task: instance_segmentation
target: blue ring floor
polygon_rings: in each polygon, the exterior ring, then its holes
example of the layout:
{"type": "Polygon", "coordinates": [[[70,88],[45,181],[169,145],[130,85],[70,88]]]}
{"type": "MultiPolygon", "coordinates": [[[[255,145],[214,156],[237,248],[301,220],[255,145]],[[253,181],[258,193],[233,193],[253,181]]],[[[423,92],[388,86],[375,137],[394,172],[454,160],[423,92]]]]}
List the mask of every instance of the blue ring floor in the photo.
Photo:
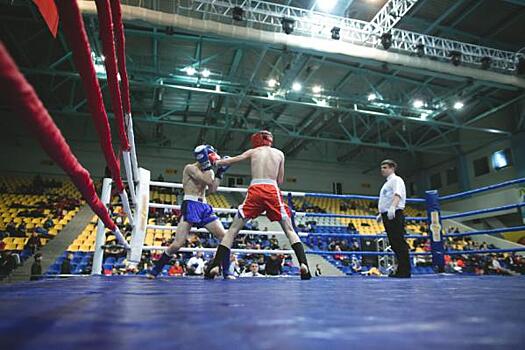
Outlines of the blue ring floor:
{"type": "Polygon", "coordinates": [[[497,276],[469,277],[433,275],[403,280],[383,278],[318,278],[303,282],[296,278],[248,278],[231,281],[218,280],[210,281],[193,278],[163,278],[152,281],[139,277],[90,277],[48,280],[0,286],[0,340],[2,349],[176,349],[284,349],[348,349],[352,348],[439,349],[523,349],[525,345],[525,277],[501,277],[497,276]]]}

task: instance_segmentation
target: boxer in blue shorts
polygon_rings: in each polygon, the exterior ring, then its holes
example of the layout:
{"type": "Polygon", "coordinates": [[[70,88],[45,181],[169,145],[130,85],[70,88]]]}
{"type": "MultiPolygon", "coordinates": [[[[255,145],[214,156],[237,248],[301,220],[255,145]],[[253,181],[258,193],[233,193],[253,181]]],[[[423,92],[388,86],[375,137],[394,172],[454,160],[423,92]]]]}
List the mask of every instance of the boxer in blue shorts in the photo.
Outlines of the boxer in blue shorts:
{"type": "MultiPolygon", "coordinates": [[[[213,147],[208,145],[200,145],[195,148],[194,153],[196,162],[185,166],[182,179],[184,196],[181,208],[181,218],[176,231],[175,240],[162,255],[160,259],[156,261],[152,270],[148,275],[149,278],[155,278],[162,270],[164,265],[168,264],[172,257],[180,248],[184,246],[189,233],[192,227],[200,228],[204,227],[218,239],[221,241],[225,234],[225,230],[217,216],[213,215],[213,208],[206,201],[205,192],[212,193],[216,191],[224,174],[229,166],[218,167],[215,175],[212,168],[216,161],[220,158],[213,147]]],[[[231,278],[227,273],[229,269],[229,257],[222,262],[224,278],[231,278]]]]}

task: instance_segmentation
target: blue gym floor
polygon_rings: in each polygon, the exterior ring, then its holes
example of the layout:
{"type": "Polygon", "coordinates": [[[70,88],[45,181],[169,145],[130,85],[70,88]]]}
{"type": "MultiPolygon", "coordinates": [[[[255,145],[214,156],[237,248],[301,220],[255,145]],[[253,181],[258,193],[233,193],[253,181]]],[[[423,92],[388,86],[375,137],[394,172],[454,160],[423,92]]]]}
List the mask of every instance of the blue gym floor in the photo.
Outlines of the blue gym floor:
{"type": "Polygon", "coordinates": [[[525,345],[525,277],[498,277],[420,276],[407,280],[380,278],[320,278],[304,281],[294,278],[262,278],[208,281],[194,278],[165,278],[152,281],[139,277],[92,277],[49,280],[0,287],[0,343],[2,349],[90,349],[170,349],[174,350],[191,349],[330,349],[391,348],[404,349],[523,349],[525,345]]]}

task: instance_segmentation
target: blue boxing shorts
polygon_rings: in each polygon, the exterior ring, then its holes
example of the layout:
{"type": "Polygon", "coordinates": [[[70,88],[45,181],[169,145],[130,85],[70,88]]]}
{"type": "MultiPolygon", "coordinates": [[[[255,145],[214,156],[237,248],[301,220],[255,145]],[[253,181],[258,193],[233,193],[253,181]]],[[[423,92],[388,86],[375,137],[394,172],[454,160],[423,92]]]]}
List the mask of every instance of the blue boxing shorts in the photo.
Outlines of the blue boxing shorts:
{"type": "Polygon", "coordinates": [[[183,200],[181,207],[182,221],[187,222],[200,228],[218,219],[218,217],[213,214],[213,208],[209,204],[198,201],[190,200],[183,200]]]}

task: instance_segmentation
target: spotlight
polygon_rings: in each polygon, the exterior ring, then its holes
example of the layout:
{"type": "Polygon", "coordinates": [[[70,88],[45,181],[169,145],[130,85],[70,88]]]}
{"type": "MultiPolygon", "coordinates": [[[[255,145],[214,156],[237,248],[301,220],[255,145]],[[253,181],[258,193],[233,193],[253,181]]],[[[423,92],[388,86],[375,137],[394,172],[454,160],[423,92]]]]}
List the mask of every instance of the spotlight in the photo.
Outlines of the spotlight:
{"type": "Polygon", "coordinates": [[[292,33],[294,29],[295,20],[290,18],[284,17],[281,19],[282,29],[287,35],[288,35],[292,33]]]}
{"type": "Polygon", "coordinates": [[[425,46],[423,44],[420,44],[416,45],[416,53],[418,57],[423,57],[425,54],[425,46]]]}
{"type": "Polygon", "coordinates": [[[268,80],[268,82],[267,83],[270,88],[274,88],[277,84],[277,81],[276,80],[272,78],[273,79],[268,80]]]}
{"type": "Polygon", "coordinates": [[[202,77],[207,78],[209,77],[211,73],[208,69],[204,69],[201,73],[202,77]]]}
{"type": "Polygon", "coordinates": [[[383,33],[381,36],[381,43],[384,49],[387,50],[391,47],[392,43],[392,34],[390,33],[383,33]]]}
{"type": "Polygon", "coordinates": [[[487,70],[491,67],[492,61],[492,59],[488,57],[484,56],[486,57],[482,57],[480,61],[481,63],[481,67],[483,70],[487,70]]]}
{"type": "Polygon", "coordinates": [[[300,91],[302,89],[302,85],[298,82],[294,82],[292,86],[292,90],[296,92],[300,91]]]}
{"type": "Polygon", "coordinates": [[[456,101],[453,106],[453,108],[457,110],[461,110],[464,106],[464,103],[460,101],[456,101]]]}
{"type": "Polygon", "coordinates": [[[333,40],[339,40],[340,38],[340,28],[334,26],[331,30],[332,36],[331,36],[333,40]]]}
{"type": "Polygon", "coordinates": [[[322,90],[322,87],[318,85],[314,86],[312,88],[313,93],[316,94],[320,94],[322,90]]]}
{"type": "Polygon", "coordinates": [[[370,101],[373,101],[377,99],[377,95],[373,93],[370,93],[367,98],[369,102],[370,101]]]}
{"type": "Polygon", "coordinates": [[[525,74],[525,59],[524,57],[520,57],[517,64],[516,71],[517,75],[522,76],[524,76],[525,74]]]}
{"type": "Polygon", "coordinates": [[[317,0],[316,3],[317,7],[322,11],[329,12],[334,8],[337,2],[337,0],[321,0],[323,1],[317,0]]]}
{"type": "Polygon", "coordinates": [[[233,20],[238,21],[242,21],[243,19],[244,11],[241,7],[237,6],[235,6],[232,10],[232,16],[233,20]]]}
{"type": "Polygon", "coordinates": [[[192,66],[189,66],[185,68],[186,73],[188,76],[192,76],[196,73],[196,69],[192,66]]]}
{"type": "Polygon", "coordinates": [[[452,64],[455,66],[459,66],[461,62],[461,56],[462,56],[461,52],[457,51],[451,51],[449,54],[449,56],[451,59],[452,64]]]}
{"type": "Polygon", "coordinates": [[[416,108],[422,108],[424,106],[424,102],[422,100],[418,99],[413,101],[413,107],[416,108]]]}

